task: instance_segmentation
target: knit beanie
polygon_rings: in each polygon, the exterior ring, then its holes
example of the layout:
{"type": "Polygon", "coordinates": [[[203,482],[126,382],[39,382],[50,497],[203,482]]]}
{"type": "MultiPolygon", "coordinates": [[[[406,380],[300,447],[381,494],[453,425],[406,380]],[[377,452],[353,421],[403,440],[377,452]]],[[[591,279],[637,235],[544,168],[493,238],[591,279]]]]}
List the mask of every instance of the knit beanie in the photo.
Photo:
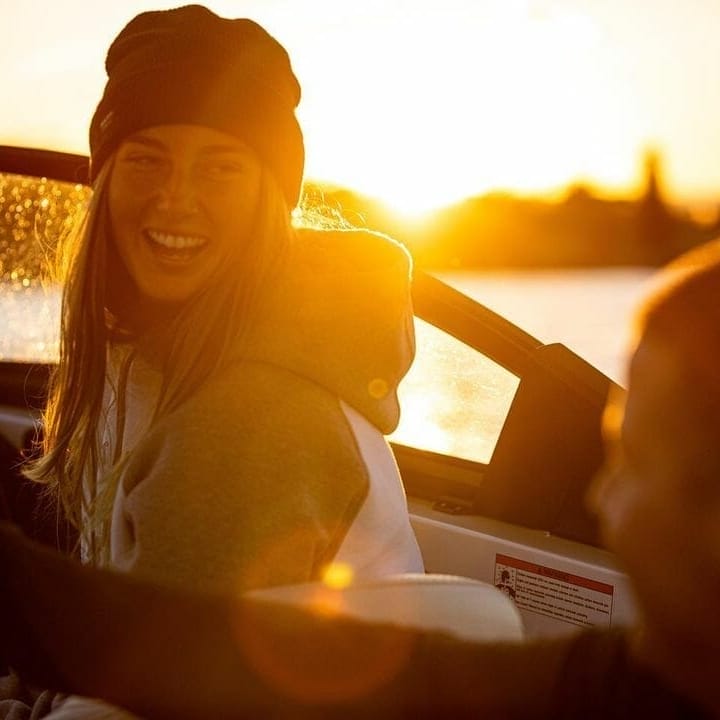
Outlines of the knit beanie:
{"type": "Polygon", "coordinates": [[[144,12],[138,15],[125,26],[110,46],[105,63],[108,80],[90,127],[91,181],[95,180],[103,164],[126,137],[144,128],[165,124],[197,124],[211,127],[235,136],[251,147],[275,176],[291,209],[297,204],[301,188],[304,164],[303,136],[295,115],[301,92],[286,50],[258,24],[248,19],[225,19],[199,5],[189,5],[169,10],[144,12]]]}

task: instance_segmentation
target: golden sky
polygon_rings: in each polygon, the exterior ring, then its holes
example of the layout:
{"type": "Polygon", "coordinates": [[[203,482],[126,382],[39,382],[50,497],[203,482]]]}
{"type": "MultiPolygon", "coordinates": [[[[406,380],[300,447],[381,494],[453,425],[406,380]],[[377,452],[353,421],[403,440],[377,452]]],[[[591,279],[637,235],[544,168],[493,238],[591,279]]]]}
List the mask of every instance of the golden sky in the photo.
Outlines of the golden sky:
{"type": "MultiPolygon", "coordinates": [[[[305,132],[307,155],[306,176],[355,188],[410,212],[427,209],[494,188],[551,193],[571,182],[587,181],[613,192],[630,192],[640,179],[642,151],[651,146],[661,152],[671,200],[720,200],[720,0],[208,0],[207,6],[226,17],[249,16],[267,27],[288,49],[304,90],[299,113],[305,132]]],[[[55,0],[0,0],[0,144],[38,145],[87,152],[87,125],[104,83],[103,56],[114,35],[138,11],[176,6],[182,2],[55,0]]]]}

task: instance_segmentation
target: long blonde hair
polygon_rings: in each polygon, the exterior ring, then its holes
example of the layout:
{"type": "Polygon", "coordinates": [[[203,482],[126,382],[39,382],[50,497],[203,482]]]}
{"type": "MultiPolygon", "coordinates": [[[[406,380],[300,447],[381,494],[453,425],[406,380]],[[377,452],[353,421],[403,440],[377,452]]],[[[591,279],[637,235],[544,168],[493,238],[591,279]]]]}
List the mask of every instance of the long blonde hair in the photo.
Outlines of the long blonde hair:
{"type": "Polygon", "coordinates": [[[252,321],[262,287],[281,266],[294,236],[286,201],[269,170],[262,168],[259,196],[251,236],[237,243],[237,252],[217,272],[206,287],[184,304],[167,323],[146,329],[140,328],[133,317],[124,315],[122,297],[129,279],[115,249],[109,215],[108,186],[114,160],[110,158],[98,175],[87,213],[75,231],[64,241],[59,256],[59,278],[63,284],[59,361],[50,383],[49,399],[43,417],[42,455],[24,469],[27,477],[47,485],[47,492],[61,516],[79,531],[80,540],[95,561],[107,553],[109,523],[120,467],[113,468],[101,484],[98,479],[100,451],[99,429],[107,371],[107,352],[112,341],[126,339],[138,350],[148,350],[159,358],[163,384],[152,421],[157,421],[187,400],[209,377],[228,365],[252,321]]]}

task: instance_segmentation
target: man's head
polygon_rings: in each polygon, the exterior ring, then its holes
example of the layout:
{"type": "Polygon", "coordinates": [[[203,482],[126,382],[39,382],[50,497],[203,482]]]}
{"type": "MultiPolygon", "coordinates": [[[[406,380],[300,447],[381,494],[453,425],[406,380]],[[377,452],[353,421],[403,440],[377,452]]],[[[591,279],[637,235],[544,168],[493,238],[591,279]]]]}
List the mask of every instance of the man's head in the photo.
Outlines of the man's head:
{"type": "Polygon", "coordinates": [[[720,374],[720,243],[712,243],[681,258],[664,272],[660,288],[647,300],[638,315],[636,347],[631,361],[627,394],[611,399],[606,415],[607,463],[589,496],[599,516],[607,545],[617,553],[631,577],[639,599],[646,640],[644,655],[685,660],[717,652],[720,625],[717,604],[720,593],[720,374]]]}
{"type": "Polygon", "coordinates": [[[606,431],[612,452],[619,446],[625,465],[636,466],[637,473],[655,484],[662,481],[687,482],[692,480],[702,488],[710,478],[720,478],[720,372],[717,367],[720,356],[720,243],[711,243],[681,257],[661,274],[659,287],[643,304],[636,318],[636,342],[630,363],[627,398],[614,398],[606,416],[606,431]]]}

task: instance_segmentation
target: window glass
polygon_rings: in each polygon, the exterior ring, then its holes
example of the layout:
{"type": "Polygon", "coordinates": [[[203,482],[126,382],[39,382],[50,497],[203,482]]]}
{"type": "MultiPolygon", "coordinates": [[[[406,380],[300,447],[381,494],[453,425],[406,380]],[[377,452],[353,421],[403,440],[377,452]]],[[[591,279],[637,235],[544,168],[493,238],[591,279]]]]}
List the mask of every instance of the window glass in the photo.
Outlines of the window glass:
{"type": "Polygon", "coordinates": [[[60,290],[52,281],[58,238],[70,231],[86,204],[91,192],[86,186],[18,175],[0,173],[0,361],[52,361],[57,360],[60,290]]]}
{"type": "Polygon", "coordinates": [[[416,318],[417,357],[409,374],[400,385],[401,419],[399,427],[389,439],[402,444],[488,464],[519,383],[519,378],[485,356],[438,329],[416,318]]]}

